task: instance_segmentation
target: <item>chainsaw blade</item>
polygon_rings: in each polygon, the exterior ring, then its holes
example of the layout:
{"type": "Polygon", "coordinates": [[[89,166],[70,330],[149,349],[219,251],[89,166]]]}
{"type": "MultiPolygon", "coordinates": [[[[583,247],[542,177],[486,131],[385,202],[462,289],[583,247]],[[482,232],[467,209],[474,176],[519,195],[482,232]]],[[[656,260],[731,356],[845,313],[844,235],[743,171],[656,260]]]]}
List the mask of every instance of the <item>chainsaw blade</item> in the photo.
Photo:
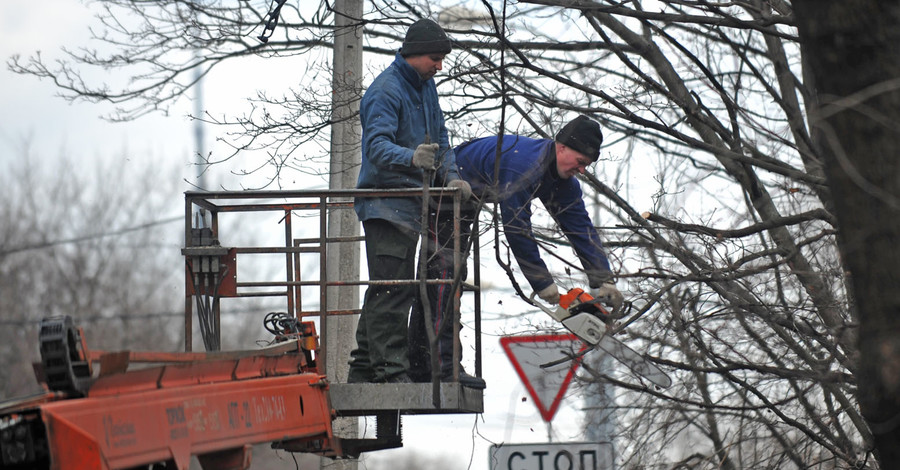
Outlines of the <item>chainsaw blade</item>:
{"type": "Polygon", "coordinates": [[[656,385],[662,388],[667,388],[671,386],[672,382],[671,378],[659,367],[621,341],[606,333],[594,347],[608,354],[630,370],[634,374],[644,378],[656,385]]]}

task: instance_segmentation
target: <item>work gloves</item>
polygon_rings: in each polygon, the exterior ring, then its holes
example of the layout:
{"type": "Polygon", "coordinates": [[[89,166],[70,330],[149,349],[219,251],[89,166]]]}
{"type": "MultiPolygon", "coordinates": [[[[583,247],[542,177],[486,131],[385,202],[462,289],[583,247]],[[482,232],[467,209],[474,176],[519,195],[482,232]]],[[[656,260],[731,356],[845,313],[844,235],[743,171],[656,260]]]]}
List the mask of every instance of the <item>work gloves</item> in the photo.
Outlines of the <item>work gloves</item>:
{"type": "Polygon", "coordinates": [[[616,288],[614,284],[610,282],[605,282],[599,287],[590,289],[590,293],[594,298],[611,307],[610,313],[613,318],[618,318],[624,303],[624,298],[620,291],[616,288]]]}
{"type": "Polygon", "coordinates": [[[412,166],[428,170],[434,169],[435,163],[435,155],[439,147],[439,143],[432,143],[430,144],[421,144],[416,148],[412,157],[412,166]]]}
{"type": "Polygon", "coordinates": [[[558,304],[560,297],[558,287],[554,284],[550,284],[550,285],[540,290],[537,294],[544,302],[551,304],[558,304]]]}
{"type": "MultiPolygon", "coordinates": [[[[421,168],[427,170],[433,170],[435,166],[435,155],[439,148],[439,143],[422,143],[414,151],[412,158],[412,167],[421,168]]],[[[472,195],[472,189],[468,182],[458,179],[446,183],[448,187],[460,189],[461,201],[467,201],[472,195]]]]}
{"type": "Polygon", "coordinates": [[[472,195],[472,190],[470,184],[464,180],[457,179],[449,182],[447,186],[451,188],[459,188],[460,192],[461,201],[466,202],[472,195]]]}

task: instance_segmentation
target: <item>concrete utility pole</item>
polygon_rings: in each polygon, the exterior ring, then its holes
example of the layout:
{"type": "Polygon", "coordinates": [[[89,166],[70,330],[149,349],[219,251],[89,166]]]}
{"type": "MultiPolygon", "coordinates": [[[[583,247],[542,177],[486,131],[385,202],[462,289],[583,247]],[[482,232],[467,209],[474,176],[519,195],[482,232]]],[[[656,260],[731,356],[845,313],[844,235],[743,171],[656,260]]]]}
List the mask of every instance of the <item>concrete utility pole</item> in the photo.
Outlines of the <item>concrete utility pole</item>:
{"type": "Polygon", "coordinates": [[[197,174],[196,185],[198,190],[207,190],[205,178],[205,174],[207,169],[206,160],[205,131],[202,116],[204,112],[203,93],[203,80],[202,73],[199,68],[195,70],[194,77],[196,81],[194,88],[195,93],[194,104],[194,123],[195,157],[197,168],[197,174]]]}
{"type": "MultiPolygon", "coordinates": [[[[329,189],[348,189],[356,186],[361,159],[361,129],[358,117],[359,103],[362,92],[362,29],[363,0],[334,0],[335,25],[333,55],[333,80],[331,152],[329,189]]],[[[354,344],[356,316],[336,316],[329,318],[325,332],[327,347],[326,367],[331,380],[345,383],[349,370],[349,354],[354,344]]],[[[330,243],[326,256],[328,280],[359,280],[360,249],[358,243],[330,243]]],[[[342,209],[328,212],[328,237],[358,236],[360,232],[360,224],[353,210],[342,209]]],[[[359,288],[355,286],[343,287],[329,287],[327,309],[354,309],[360,307],[359,288]]],[[[337,436],[352,438],[358,436],[358,418],[343,418],[334,421],[334,431],[337,436]]],[[[322,459],[319,468],[356,470],[357,464],[356,460],[336,460],[322,459]]]]}

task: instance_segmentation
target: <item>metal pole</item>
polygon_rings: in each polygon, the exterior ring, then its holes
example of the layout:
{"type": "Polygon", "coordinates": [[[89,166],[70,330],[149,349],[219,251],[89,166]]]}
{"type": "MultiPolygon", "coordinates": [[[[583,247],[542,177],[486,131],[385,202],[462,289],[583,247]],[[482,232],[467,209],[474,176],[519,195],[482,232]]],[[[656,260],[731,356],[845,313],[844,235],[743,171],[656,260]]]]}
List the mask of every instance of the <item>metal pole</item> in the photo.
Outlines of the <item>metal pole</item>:
{"type": "MultiPolygon", "coordinates": [[[[585,439],[590,442],[609,442],[614,451],[610,461],[615,462],[615,446],[614,441],[617,424],[617,419],[615,399],[615,387],[610,383],[603,381],[590,383],[584,388],[585,416],[585,439]]],[[[585,359],[591,362],[590,366],[604,374],[612,374],[614,366],[612,359],[608,354],[592,355],[585,359]]],[[[593,216],[594,224],[599,226],[599,198],[596,192],[592,195],[594,215],[593,216]]]]}

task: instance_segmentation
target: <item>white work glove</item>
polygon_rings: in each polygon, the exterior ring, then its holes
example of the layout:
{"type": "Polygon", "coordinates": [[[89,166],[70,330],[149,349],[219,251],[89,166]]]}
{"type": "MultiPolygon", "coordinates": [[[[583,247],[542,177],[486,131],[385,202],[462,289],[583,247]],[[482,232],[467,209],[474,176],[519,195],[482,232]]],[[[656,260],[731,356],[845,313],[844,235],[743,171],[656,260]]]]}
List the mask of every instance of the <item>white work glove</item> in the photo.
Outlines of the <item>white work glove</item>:
{"type": "Polygon", "coordinates": [[[472,190],[470,184],[464,180],[457,179],[447,183],[447,186],[453,188],[459,188],[460,192],[461,201],[466,202],[472,195],[472,190]]]}
{"type": "Polygon", "coordinates": [[[599,288],[590,288],[590,294],[602,303],[607,305],[611,308],[610,315],[617,319],[624,304],[624,297],[612,282],[605,282],[599,288]]]}
{"type": "Polygon", "coordinates": [[[439,143],[433,143],[431,144],[420,144],[415,150],[412,159],[412,166],[429,170],[434,168],[435,162],[435,155],[439,147],[439,143]]]}
{"type": "Polygon", "coordinates": [[[550,284],[550,285],[541,290],[537,294],[542,300],[550,304],[558,304],[560,297],[559,290],[555,284],[550,284]]]}

